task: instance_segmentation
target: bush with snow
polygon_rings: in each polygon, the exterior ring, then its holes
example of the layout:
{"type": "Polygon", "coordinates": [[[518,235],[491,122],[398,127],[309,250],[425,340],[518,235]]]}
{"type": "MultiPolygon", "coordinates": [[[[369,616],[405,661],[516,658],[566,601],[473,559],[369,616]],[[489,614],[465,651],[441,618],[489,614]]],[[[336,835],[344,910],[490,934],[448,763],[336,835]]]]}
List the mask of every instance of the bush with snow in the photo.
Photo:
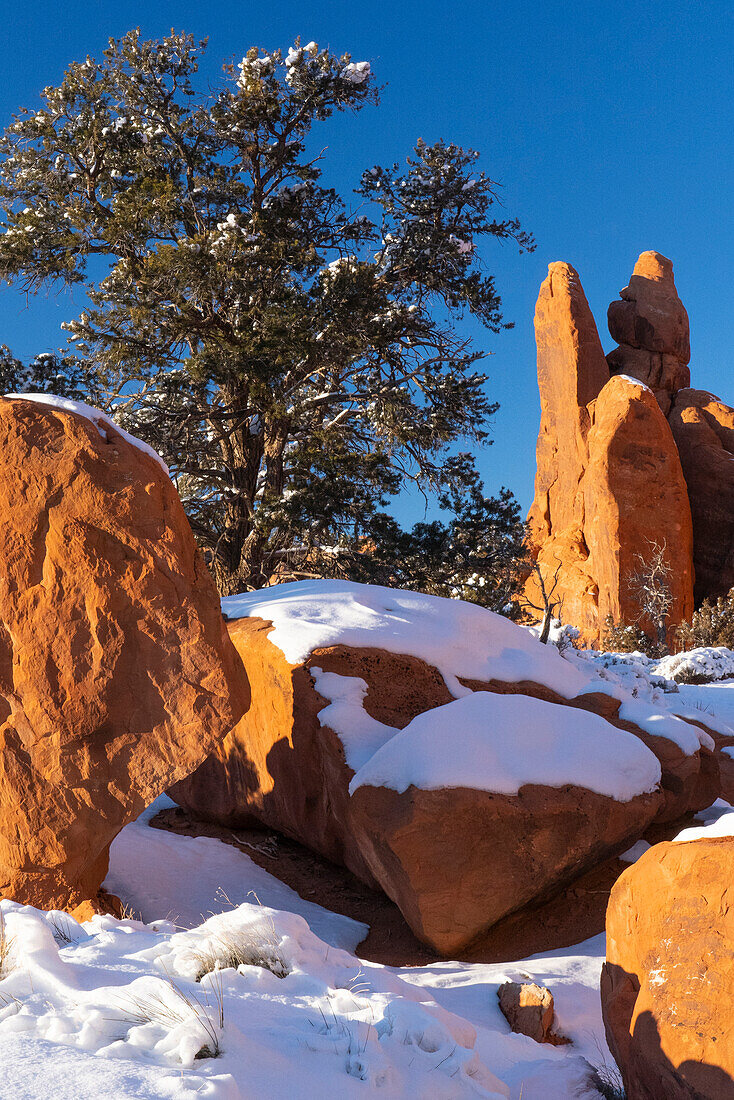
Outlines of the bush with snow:
{"type": "Polygon", "coordinates": [[[669,655],[658,662],[655,669],[658,674],[682,684],[702,684],[734,678],[734,650],[719,645],[719,647],[700,647],[687,652],[669,655]]]}

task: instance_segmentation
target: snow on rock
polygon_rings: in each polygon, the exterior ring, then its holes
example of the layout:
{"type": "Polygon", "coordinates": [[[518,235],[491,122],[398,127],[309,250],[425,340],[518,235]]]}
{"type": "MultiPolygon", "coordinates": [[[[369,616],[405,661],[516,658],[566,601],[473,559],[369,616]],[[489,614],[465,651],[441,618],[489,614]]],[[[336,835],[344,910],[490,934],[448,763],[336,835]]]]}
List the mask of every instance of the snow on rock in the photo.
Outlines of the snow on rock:
{"type": "Polygon", "coordinates": [[[645,702],[634,700],[622,701],[619,712],[619,719],[633,723],[651,735],[665,738],[674,742],[683,753],[690,756],[697,752],[702,745],[711,750],[715,748],[713,739],[699,727],[691,724],[676,715],[656,709],[645,702]]]}
{"type": "Polygon", "coordinates": [[[618,856],[620,861],[632,864],[636,862],[651,846],[647,841],[641,839],[624,852],[618,856]]]}
{"type": "Polygon", "coordinates": [[[662,775],[658,760],[636,736],[614,727],[596,714],[524,696],[477,692],[416,716],[409,725],[380,747],[357,772],[350,783],[350,793],[362,786],[388,787],[401,793],[411,786],[426,789],[464,787],[515,796],[525,783],[556,787],[575,785],[624,802],[655,789],[662,775]]]}
{"type": "Polygon", "coordinates": [[[585,687],[591,677],[585,670],[564,660],[554,647],[540,644],[529,632],[505,618],[473,603],[346,581],[318,580],[293,582],[222,599],[222,608],[229,619],[256,616],[273,622],[274,628],[269,637],[291,664],[300,664],[316,649],[336,645],[380,648],[395,654],[405,654],[421,659],[441,672],[451,693],[457,698],[467,694],[457,678],[509,681],[535,681],[570,699],[585,687]]]}
{"type": "Polygon", "coordinates": [[[734,837],[734,808],[722,799],[718,799],[708,810],[696,815],[697,819],[702,821],[701,825],[687,828],[682,831],[674,838],[673,843],[686,842],[703,839],[710,839],[734,837]]]}
{"type": "Polygon", "coordinates": [[[122,437],[128,442],[157,461],[168,476],[170,470],[157,452],[145,442],[125,431],[104,412],[85,403],[47,393],[9,393],[4,395],[6,399],[25,400],[46,405],[59,410],[82,416],[94,423],[101,437],[106,441],[107,437],[106,430],[111,429],[122,437]]]}
{"type": "Polygon", "coordinates": [[[399,732],[396,728],[378,721],[368,714],[362,705],[369,686],[364,679],[324,671],[316,666],[310,670],[317,692],[330,702],[318,715],[321,726],[331,728],[338,734],[344,748],[346,763],[356,773],[374,754],[384,744],[399,732]]]}

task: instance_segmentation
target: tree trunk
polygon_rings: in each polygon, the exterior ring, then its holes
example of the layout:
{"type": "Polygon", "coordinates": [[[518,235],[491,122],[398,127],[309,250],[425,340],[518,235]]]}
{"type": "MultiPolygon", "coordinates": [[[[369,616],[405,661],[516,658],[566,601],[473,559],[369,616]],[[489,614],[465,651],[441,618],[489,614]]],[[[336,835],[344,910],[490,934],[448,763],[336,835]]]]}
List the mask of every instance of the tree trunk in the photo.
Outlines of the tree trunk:
{"type": "Polygon", "coordinates": [[[228,453],[234,492],[225,509],[225,532],[212,557],[212,573],[221,596],[232,595],[265,587],[273,577],[273,563],[268,560],[269,529],[256,523],[257,509],[281,498],[284,487],[284,456],[289,427],[284,420],[267,419],[261,433],[253,434],[247,428],[232,434],[228,441],[228,453]]]}

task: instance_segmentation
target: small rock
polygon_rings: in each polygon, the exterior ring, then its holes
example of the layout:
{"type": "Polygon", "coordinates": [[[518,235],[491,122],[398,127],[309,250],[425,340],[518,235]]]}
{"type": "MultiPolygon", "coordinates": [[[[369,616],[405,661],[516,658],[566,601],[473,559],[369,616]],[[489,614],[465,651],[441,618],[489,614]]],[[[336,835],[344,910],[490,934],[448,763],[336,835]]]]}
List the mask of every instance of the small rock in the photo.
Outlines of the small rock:
{"type": "Polygon", "coordinates": [[[526,1035],[540,1043],[546,1042],[556,1044],[559,1040],[552,1032],[554,1017],[554,999],[550,990],[535,983],[506,982],[498,988],[499,1005],[513,1032],[526,1035]]]}

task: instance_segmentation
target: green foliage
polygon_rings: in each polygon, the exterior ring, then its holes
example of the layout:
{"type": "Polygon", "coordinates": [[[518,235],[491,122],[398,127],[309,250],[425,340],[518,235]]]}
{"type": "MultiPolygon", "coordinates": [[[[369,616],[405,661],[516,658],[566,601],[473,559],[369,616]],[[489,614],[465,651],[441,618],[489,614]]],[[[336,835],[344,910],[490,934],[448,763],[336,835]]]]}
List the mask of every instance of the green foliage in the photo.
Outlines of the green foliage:
{"type": "MultiPolygon", "coordinates": [[[[494,405],[487,399],[478,354],[458,335],[453,323],[467,310],[495,333],[503,327],[495,282],[481,268],[476,244],[482,236],[514,240],[522,250],[534,247],[516,220],[491,218],[498,187],[476,166],[477,154],[446,143],[418,144],[403,168],[368,168],[355,190],[361,204],[355,209],[321,181],[322,155],[313,131],[336,112],[357,111],[378,99],[369,64],[298,42],[285,54],[251,49],[217,89],[202,94],[193,83],[204,44],[183,33],[147,43],[134,31],[111,43],[101,59],[71,64],[59,87],[45,88],[40,109],[21,112],[0,140],[0,277],[33,291],[51,284],[83,285],[90,306],[67,326],[76,355],[62,357],[70,376],[86,375],[86,391],[160,452],[171,471],[223,593],[261,586],[274,574],[302,575],[314,561],[384,529],[381,512],[405,478],[454,500],[465,519],[478,504],[478,485],[450,452],[457,439],[483,443],[494,405]]],[[[435,562],[441,540],[451,550],[439,527],[412,535],[435,562]]],[[[497,500],[497,523],[505,524],[508,499],[497,500]]]]}
{"type": "Polygon", "coordinates": [[[679,626],[676,638],[678,650],[685,651],[700,647],[725,647],[734,650],[734,587],[725,596],[721,596],[714,600],[707,598],[693,614],[690,623],[684,623],[679,626]]]}
{"type": "Polygon", "coordinates": [[[659,657],[664,656],[659,643],[655,640],[637,624],[627,624],[615,621],[610,614],[605,621],[601,647],[604,651],[624,653],[631,652],[640,652],[651,657],[659,657]]]}
{"type": "Polygon", "coordinates": [[[102,398],[101,393],[96,393],[90,383],[89,371],[72,356],[59,357],[53,354],[41,354],[25,366],[6,346],[0,346],[0,393],[47,393],[74,400],[93,404],[102,398]]]}
{"type": "Polygon", "coordinates": [[[497,497],[485,497],[479,480],[468,455],[459,455],[455,462],[457,483],[451,491],[441,494],[440,502],[451,515],[449,522],[418,523],[409,531],[403,531],[392,517],[383,513],[375,516],[368,536],[360,542],[345,544],[337,554],[323,562],[323,575],[343,575],[366,582],[411,589],[441,596],[467,600],[516,618],[519,606],[512,601],[522,583],[525,558],[525,526],[520,517],[519,506],[510,492],[504,488],[497,497]]]}

